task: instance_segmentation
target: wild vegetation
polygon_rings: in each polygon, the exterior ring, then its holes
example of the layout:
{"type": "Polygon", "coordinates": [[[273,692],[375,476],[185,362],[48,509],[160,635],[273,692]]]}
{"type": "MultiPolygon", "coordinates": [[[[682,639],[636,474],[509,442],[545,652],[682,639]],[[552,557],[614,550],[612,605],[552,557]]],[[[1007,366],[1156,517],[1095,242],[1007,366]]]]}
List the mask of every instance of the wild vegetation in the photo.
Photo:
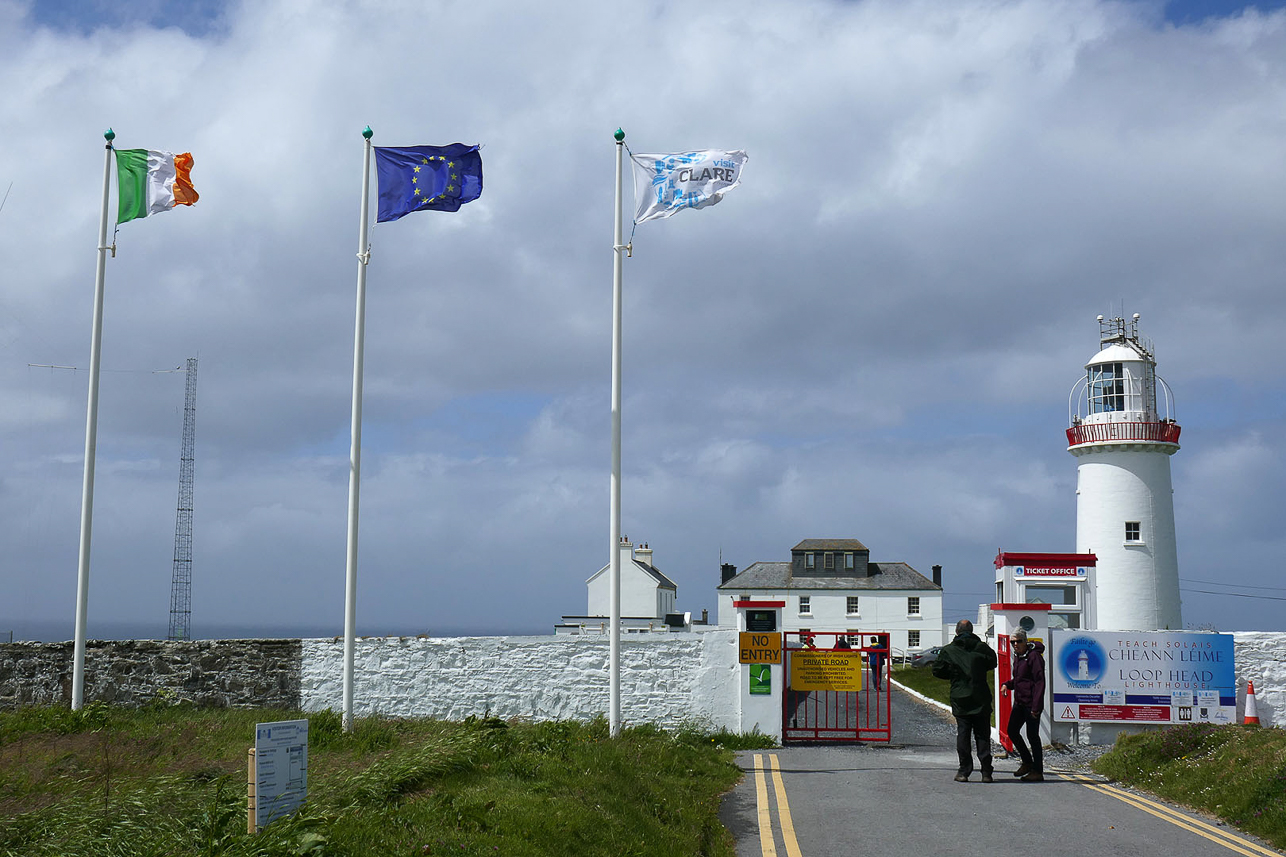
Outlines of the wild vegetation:
{"type": "Polygon", "coordinates": [[[654,854],[733,855],[733,844],[717,817],[719,798],[740,777],[731,750],[772,746],[763,736],[635,726],[610,739],[605,721],[532,723],[483,718],[460,722],[361,718],[350,735],[342,731],[338,714],[253,710],[201,710],[159,702],[139,711],[91,705],[76,713],[64,708],[30,708],[0,713],[0,855],[79,857],[127,855],[441,855],[654,854]],[[296,816],[276,822],[254,836],[246,833],[246,757],[256,723],[309,718],[309,800],[296,816]]]}

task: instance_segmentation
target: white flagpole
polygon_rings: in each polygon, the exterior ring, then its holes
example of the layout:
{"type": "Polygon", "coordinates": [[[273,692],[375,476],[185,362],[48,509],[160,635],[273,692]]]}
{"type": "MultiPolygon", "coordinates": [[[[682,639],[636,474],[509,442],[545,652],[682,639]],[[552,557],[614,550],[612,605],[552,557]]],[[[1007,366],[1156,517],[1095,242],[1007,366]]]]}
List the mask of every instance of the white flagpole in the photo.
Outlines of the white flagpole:
{"type": "Polygon", "coordinates": [[[614,134],[616,143],[615,187],[612,368],[611,410],[612,450],[610,505],[610,563],[609,594],[610,609],[609,680],[609,732],[612,737],[619,735],[621,718],[620,667],[621,494],[621,436],[622,316],[622,291],[623,259],[626,248],[623,244],[622,187],[624,144],[625,133],[619,127],[614,134]]]}
{"type": "Polygon", "coordinates": [[[97,416],[100,368],[101,337],[107,243],[108,214],[113,133],[110,128],[103,134],[106,140],[103,190],[96,274],[88,397],[77,588],[71,709],[80,710],[83,705],[87,609],[96,449],[97,416]]]}
{"type": "Polygon", "coordinates": [[[370,256],[368,239],[369,231],[369,178],[373,131],[367,126],[362,133],[365,140],[358,258],[359,262],[357,286],[354,351],[349,500],[348,515],[343,680],[343,702],[342,725],[345,732],[352,732],[354,669],[356,581],[357,566],[362,412],[362,397],[366,271],[370,256]]]}

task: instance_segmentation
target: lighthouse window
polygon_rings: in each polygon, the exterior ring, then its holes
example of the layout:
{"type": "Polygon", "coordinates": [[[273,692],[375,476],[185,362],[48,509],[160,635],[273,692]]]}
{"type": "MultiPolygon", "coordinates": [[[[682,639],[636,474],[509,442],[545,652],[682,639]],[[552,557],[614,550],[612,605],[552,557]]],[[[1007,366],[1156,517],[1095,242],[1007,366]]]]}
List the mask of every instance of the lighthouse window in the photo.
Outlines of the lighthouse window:
{"type": "Polygon", "coordinates": [[[1090,413],[1116,412],[1125,410],[1125,382],[1122,363],[1108,363],[1091,366],[1088,371],[1090,413]]]}
{"type": "Polygon", "coordinates": [[[1140,522],[1131,522],[1127,521],[1125,524],[1125,542],[1137,542],[1141,541],[1141,533],[1140,522]]]}

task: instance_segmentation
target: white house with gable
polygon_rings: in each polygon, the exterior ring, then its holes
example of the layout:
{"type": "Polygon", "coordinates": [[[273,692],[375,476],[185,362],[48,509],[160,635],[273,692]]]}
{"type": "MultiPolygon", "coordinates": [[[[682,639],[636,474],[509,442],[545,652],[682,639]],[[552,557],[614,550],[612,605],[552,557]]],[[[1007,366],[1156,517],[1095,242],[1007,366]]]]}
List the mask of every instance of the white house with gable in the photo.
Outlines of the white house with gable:
{"type": "MultiPolygon", "coordinates": [[[[674,620],[677,585],[652,564],[652,550],[646,543],[636,547],[624,536],[620,544],[620,614],[624,633],[642,633],[684,629],[691,624],[690,617],[674,620]]],[[[606,634],[611,611],[609,600],[610,566],[604,566],[587,580],[587,610],[585,615],[565,615],[555,627],[556,634],[606,634]]]]}
{"type": "Polygon", "coordinates": [[[837,632],[842,633],[889,632],[892,652],[914,652],[944,644],[940,566],[934,566],[935,580],[931,580],[904,562],[869,562],[869,549],[857,539],[804,539],[793,548],[790,562],[757,562],[737,574],[733,566],[724,566],[724,580],[718,588],[718,618],[720,627],[733,627],[736,623],[735,600],[784,600],[781,631],[837,632]]]}

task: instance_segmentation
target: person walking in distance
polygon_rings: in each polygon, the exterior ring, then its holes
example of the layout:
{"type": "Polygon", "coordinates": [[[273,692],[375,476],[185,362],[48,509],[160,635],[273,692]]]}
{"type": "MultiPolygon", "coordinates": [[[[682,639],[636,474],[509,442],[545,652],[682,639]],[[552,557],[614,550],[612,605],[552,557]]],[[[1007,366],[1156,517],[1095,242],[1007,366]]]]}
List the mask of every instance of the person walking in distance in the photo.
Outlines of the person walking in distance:
{"type": "Polygon", "coordinates": [[[878,635],[871,635],[870,640],[870,645],[868,649],[868,662],[873,685],[877,692],[882,691],[882,678],[887,646],[878,635]]]}
{"type": "Polygon", "coordinates": [[[1002,684],[1001,693],[1008,695],[1012,690],[1013,698],[1007,732],[1023,762],[1013,774],[1028,782],[1043,782],[1043,751],[1040,733],[1040,725],[1045,693],[1045,679],[1044,646],[1040,641],[1030,642],[1024,629],[1018,628],[1010,634],[1009,639],[1014,655],[1013,677],[1002,684]],[[1022,738],[1025,727],[1027,742],[1022,738]]]}
{"type": "Polygon", "coordinates": [[[952,642],[941,649],[932,667],[934,676],[951,681],[950,696],[952,711],[957,723],[957,749],[959,768],[954,781],[967,782],[973,769],[971,739],[975,745],[984,783],[991,783],[993,770],[990,735],[992,698],[986,674],[997,667],[997,655],[988,645],[973,633],[973,625],[969,620],[963,619],[956,623],[956,635],[952,642]]]}

